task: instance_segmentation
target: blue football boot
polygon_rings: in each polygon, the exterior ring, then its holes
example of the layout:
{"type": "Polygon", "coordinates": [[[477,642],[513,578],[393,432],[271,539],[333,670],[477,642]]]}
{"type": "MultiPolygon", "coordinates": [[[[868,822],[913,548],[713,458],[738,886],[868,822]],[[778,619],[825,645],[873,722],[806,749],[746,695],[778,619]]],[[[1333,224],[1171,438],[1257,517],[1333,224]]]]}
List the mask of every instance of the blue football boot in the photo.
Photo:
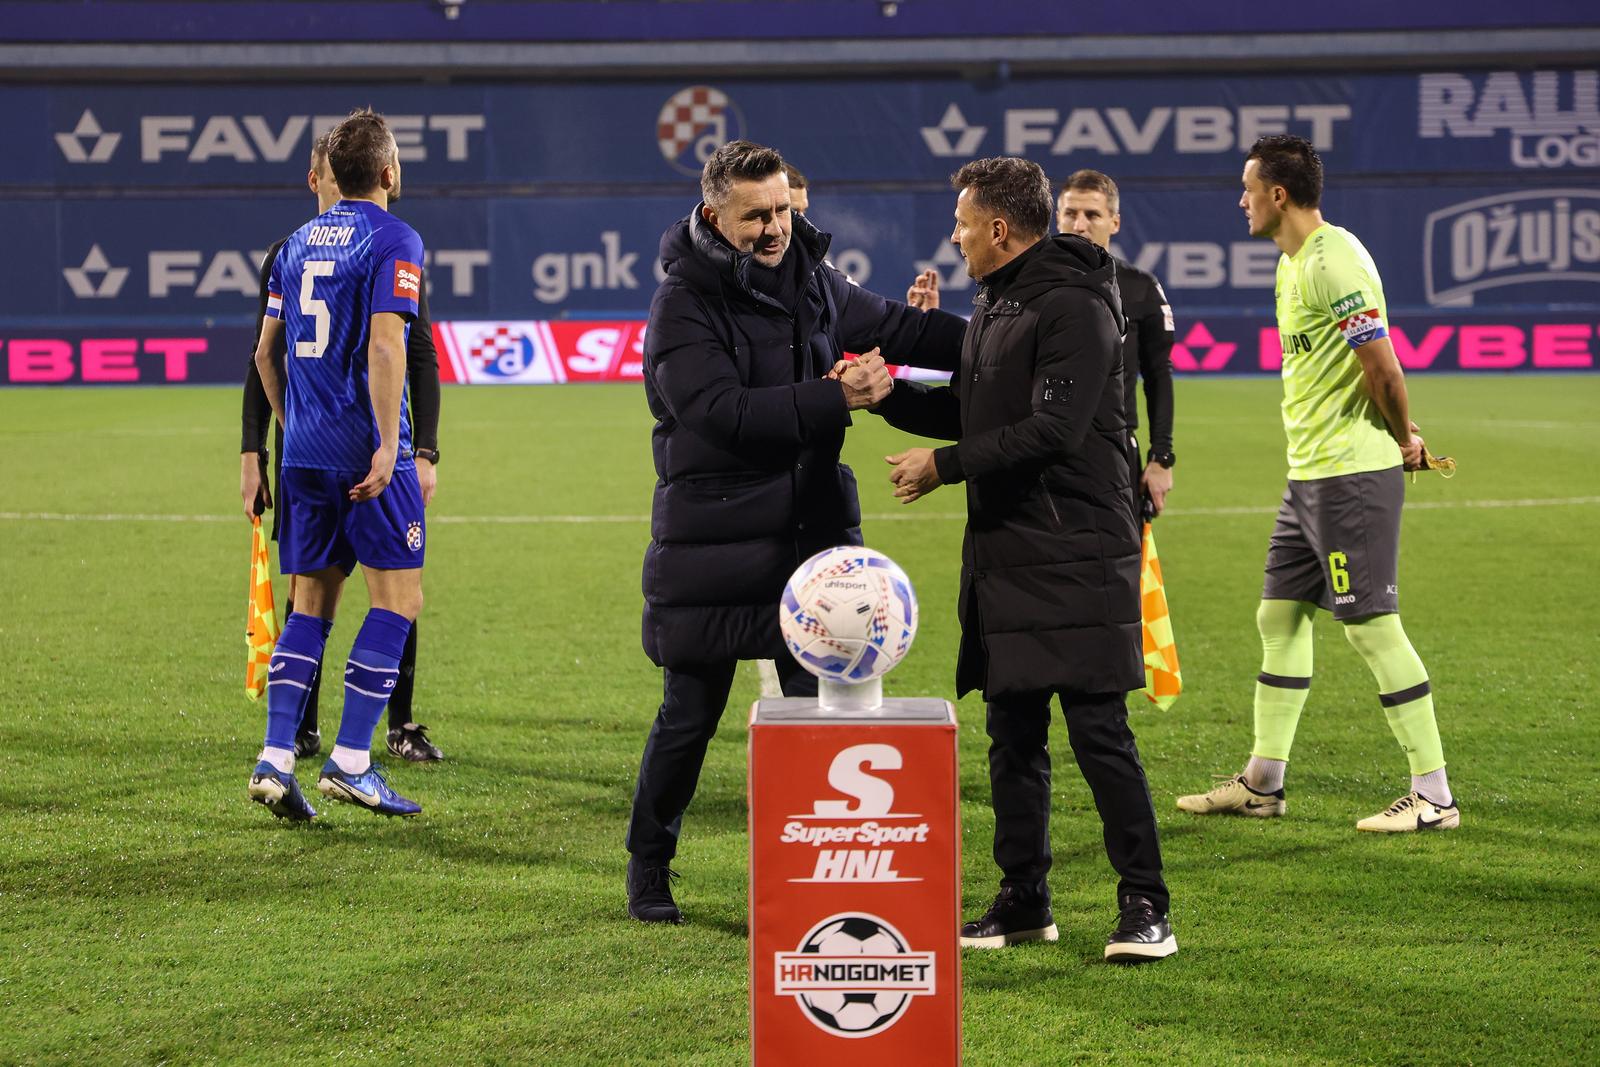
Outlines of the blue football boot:
{"type": "Polygon", "coordinates": [[[277,817],[300,821],[309,821],[315,818],[317,813],[304,796],[294,775],[280,771],[265,760],[259,762],[252,773],[248,787],[248,794],[251,800],[264,806],[277,817]]]}
{"type": "Polygon", "coordinates": [[[318,783],[319,792],[331,799],[364,807],[376,814],[409,817],[421,814],[420,805],[398,794],[388,785],[380,764],[373,762],[366,771],[358,775],[345,774],[331,758],[324,765],[318,783]]]}

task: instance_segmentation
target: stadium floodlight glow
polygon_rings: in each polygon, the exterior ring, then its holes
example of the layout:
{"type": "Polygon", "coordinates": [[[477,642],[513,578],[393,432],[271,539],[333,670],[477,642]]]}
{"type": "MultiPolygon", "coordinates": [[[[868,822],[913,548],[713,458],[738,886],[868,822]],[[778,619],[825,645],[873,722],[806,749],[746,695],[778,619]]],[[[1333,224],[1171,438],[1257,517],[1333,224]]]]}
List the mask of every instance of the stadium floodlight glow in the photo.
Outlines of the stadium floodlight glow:
{"type": "Polygon", "coordinates": [[[819,704],[824,711],[869,712],[883,707],[882,678],[904,658],[916,634],[919,613],[914,589],[902,569],[884,554],[861,546],[841,546],[818,553],[800,565],[787,582],[780,601],[780,626],[787,646],[801,666],[819,678],[819,704]]]}

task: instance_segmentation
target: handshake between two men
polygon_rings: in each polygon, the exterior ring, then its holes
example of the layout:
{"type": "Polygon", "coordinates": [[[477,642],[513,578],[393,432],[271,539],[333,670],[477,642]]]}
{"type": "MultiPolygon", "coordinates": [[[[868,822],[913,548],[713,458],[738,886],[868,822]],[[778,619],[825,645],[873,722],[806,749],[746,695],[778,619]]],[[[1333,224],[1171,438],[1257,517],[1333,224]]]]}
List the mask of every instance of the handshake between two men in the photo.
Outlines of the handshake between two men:
{"type": "Polygon", "coordinates": [[[888,397],[893,387],[893,378],[877,347],[853,360],[840,359],[828,373],[828,378],[840,381],[843,388],[847,407],[851,410],[869,409],[874,408],[888,397]]]}
{"type": "MultiPolygon", "coordinates": [[[[827,376],[841,382],[849,410],[874,409],[891,394],[894,380],[877,347],[853,360],[839,360],[827,376]]],[[[912,448],[884,458],[893,468],[890,479],[895,488],[894,494],[902,503],[909,504],[942,484],[934,464],[932,450],[927,448],[912,448]]]]}

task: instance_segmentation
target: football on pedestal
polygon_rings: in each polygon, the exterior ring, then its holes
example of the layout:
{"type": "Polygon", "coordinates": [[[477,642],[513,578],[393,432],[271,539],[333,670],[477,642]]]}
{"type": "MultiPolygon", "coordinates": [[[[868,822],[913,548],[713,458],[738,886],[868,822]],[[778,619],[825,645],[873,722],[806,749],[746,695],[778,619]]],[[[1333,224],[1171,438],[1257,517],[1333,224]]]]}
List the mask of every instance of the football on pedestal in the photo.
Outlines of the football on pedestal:
{"type": "Polygon", "coordinates": [[[780,602],[780,625],[789,650],[803,667],[819,678],[819,701],[823,709],[865,711],[882,706],[882,677],[906,656],[918,625],[918,608],[912,584],[898,565],[878,551],[860,546],[842,546],[823,551],[804,562],[787,582],[780,602]]]}

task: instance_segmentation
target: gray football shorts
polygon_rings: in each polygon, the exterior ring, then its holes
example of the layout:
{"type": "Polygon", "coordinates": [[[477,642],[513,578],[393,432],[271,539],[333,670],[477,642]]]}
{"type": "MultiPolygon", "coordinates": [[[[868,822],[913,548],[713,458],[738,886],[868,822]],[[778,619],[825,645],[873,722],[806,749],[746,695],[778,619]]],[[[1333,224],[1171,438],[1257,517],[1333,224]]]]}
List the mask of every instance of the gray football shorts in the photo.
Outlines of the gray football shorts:
{"type": "Polygon", "coordinates": [[[1269,543],[1262,598],[1307,601],[1331,611],[1336,619],[1345,620],[1398,612],[1398,568],[1400,519],[1404,496],[1403,468],[1398,466],[1384,470],[1310,480],[1289,480],[1269,543]]]}

